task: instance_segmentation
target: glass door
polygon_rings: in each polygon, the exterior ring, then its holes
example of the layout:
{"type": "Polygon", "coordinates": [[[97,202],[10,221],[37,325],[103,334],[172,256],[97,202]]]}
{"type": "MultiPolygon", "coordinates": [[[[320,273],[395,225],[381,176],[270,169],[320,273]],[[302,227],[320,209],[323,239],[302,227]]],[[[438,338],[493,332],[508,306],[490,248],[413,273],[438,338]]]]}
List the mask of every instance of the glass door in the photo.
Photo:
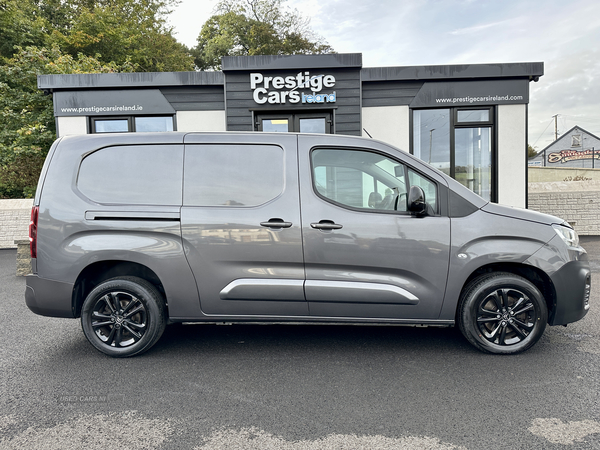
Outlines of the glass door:
{"type": "Polygon", "coordinates": [[[324,112],[302,113],[278,114],[257,114],[255,120],[255,130],[265,132],[289,132],[316,133],[327,134],[332,133],[332,114],[329,110],[324,112]]]}
{"type": "Polygon", "coordinates": [[[292,115],[284,114],[279,115],[263,115],[257,116],[256,125],[257,131],[270,132],[293,132],[293,124],[292,115]]]}
{"type": "Polygon", "coordinates": [[[455,173],[454,178],[462,184],[485,199],[490,201],[491,195],[491,128],[487,127],[459,128],[455,129],[455,173]]]}

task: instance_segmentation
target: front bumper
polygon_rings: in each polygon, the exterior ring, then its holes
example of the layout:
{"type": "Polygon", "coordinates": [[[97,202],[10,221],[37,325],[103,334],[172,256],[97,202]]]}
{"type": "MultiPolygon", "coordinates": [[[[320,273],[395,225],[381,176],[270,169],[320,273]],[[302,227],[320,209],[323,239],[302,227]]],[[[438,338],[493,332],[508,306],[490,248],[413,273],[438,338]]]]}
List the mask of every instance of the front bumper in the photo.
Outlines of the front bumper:
{"type": "Polygon", "coordinates": [[[567,263],[563,266],[550,277],[555,289],[556,295],[556,304],[549,319],[549,325],[565,325],[579,320],[585,316],[589,310],[590,306],[591,272],[588,260],[575,260],[567,263]]]}
{"type": "Polygon", "coordinates": [[[72,302],[73,284],[55,281],[41,278],[37,275],[26,275],[26,285],[25,296],[26,304],[31,311],[39,315],[55,317],[60,317],[71,318],[75,317],[72,306],[72,302]]]}

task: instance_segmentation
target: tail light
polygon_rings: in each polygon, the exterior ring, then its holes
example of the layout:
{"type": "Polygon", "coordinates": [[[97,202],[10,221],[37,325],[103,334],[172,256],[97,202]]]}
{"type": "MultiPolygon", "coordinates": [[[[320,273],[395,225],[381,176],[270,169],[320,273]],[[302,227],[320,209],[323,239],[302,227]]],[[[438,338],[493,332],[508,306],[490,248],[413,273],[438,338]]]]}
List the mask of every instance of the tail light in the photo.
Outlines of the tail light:
{"type": "Polygon", "coordinates": [[[29,225],[29,230],[30,252],[31,258],[37,258],[37,231],[39,210],[39,206],[33,206],[31,213],[31,219],[29,225]]]}

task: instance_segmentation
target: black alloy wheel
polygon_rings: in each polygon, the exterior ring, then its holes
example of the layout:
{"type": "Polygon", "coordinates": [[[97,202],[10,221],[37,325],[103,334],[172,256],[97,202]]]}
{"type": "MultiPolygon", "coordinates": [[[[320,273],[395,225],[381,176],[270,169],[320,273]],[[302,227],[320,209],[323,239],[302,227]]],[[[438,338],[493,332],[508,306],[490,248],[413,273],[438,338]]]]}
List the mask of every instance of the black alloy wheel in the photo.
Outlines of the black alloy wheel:
{"type": "Polygon", "coordinates": [[[539,289],[529,281],[519,276],[508,273],[494,273],[484,275],[476,279],[468,286],[463,295],[459,311],[459,325],[462,332],[471,343],[481,350],[492,353],[507,354],[518,353],[526,350],[535,344],[542,335],[546,325],[548,313],[546,303],[539,289]]]}
{"type": "Polygon", "coordinates": [[[83,304],[81,318],[83,331],[92,345],[109,356],[122,357],[137,355],[149,349],[162,335],[166,324],[164,302],[160,294],[153,285],[142,279],[134,277],[122,277],[108,280],[100,284],[88,295],[83,304]]]}

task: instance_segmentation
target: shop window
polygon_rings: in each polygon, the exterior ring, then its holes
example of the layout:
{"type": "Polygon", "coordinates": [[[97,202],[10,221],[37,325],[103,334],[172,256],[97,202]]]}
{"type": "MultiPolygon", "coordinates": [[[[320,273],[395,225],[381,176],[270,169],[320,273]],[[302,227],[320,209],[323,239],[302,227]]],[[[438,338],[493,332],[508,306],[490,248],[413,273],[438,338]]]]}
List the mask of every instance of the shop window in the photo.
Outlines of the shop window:
{"type": "Polygon", "coordinates": [[[495,200],[493,161],[493,110],[490,106],[485,108],[455,108],[420,110],[413,110],[413,154],[442,171],[487,200],[495,200]]]}
{"type": "Polygon", "coordinates": [[[120,116],[118,117],[94,117],[90,118],[91,125],[90,127],[91,133],[137,132],[165,132],[174,130],[174,116],[120,116]]]}
{"type": "Polygon", "coordinates": [[[130,131],[129,126],[129,120],[126,118],[116,118],[114,119],[100,119],[92,120],[93,128],[92,128],[94,133],[105,133],[122,132],[126,132],[130,131]]]}
{"type": "Polygon", "coordinates": [[[162,132],[173,131],[173,116],[149,116],[147,117],[134,117],[135,130],[132,131],[141,132],[162,132]]]}

